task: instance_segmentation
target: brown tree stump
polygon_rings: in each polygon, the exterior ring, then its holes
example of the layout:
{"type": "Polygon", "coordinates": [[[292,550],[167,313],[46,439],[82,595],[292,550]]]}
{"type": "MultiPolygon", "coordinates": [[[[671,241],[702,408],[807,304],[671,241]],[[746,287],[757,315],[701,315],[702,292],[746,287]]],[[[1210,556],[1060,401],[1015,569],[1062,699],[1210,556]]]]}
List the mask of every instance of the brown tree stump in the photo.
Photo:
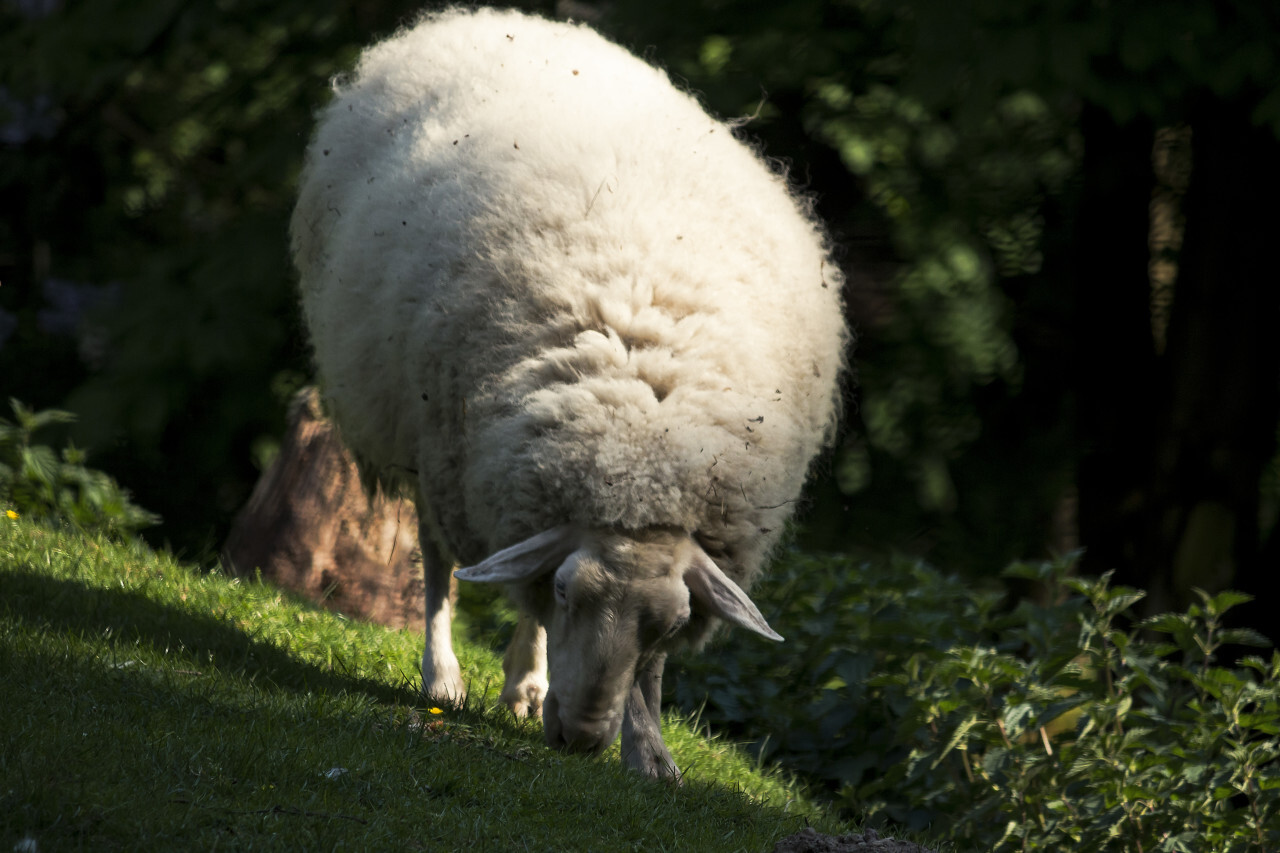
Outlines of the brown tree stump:
{"type": "Polygon", "coordinates": [[[318,392],[311,387],[299,393],[290,408],[287,432],[276,460],[263,472],[250,498],[236,518],[223,551],[223,561],[228,570],[241,576],[260,571],[264,578],[341,613],[395,627],[423,630],[424,610],[423,581],[417,555],[417,515],[412,502],[379,495],[370,500],[362,488],[356,466],[340,440],[335,427],[322,414],[318,392]]]}

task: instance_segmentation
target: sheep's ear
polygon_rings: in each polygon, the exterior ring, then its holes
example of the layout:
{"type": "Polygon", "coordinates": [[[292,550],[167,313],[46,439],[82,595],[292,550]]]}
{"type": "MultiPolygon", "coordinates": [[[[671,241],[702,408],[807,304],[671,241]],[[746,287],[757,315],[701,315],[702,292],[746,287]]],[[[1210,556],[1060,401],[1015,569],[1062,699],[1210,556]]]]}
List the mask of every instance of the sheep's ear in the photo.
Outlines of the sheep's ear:
{"type": "Polygon", "coordinates": [[[783,641],[783,637],[772,629],[754,604],[743,590],[719,568],[701,548],[697,548],[694,559],[684,575],[684,579],[690,590],[691,598],[714,615],[775,641],[783,641]]]}
{"type": "Polygon", "coordinates": [[[485,583],[510,583],[529,582],[555,569],[572,553],[579,548],[580,535],[571,526],[560,526],[540,533],[496,553],[478,564],[456,570],[453,575],[460,580],[485,583]]]}

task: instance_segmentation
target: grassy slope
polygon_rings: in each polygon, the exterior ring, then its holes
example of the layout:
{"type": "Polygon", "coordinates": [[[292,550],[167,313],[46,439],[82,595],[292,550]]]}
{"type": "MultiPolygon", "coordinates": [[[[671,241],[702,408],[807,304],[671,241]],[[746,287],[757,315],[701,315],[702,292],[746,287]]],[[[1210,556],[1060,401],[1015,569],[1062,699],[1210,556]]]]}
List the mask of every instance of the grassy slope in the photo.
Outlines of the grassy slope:
{"type": "Polygon", "coordinates": [[[830,833],[848,829],[821,815],[781,778],[755,772],[749,760],[730,745],[701,737],[682,721],[667,719],[667,739],[689,782],[682,788],[649,783],[619,769],[617,760],[561,756],[542,747],[540,724],[519,722],[492,705],[501,670],[493,653],[461,642],[458,656],[475,681],[468,706],[434,713],[420,705],[413,688],[421,639],[411,634],[355,623],[296,601],[268,586],[201,572],[139,546],[63,532],[0,516],[0,852],[29,836],[41,849],[233,849],[762,850],[809,822],[830,833]]]}

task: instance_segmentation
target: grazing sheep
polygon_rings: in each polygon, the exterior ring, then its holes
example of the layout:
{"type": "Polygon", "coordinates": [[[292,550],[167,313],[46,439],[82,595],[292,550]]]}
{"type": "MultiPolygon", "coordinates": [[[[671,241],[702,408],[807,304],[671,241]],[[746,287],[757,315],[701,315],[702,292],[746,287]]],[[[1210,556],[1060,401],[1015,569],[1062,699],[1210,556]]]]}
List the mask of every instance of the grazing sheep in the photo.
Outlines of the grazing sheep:
{"type": "Polygon", "coordinates": [[[659,731],[661,676],[668,651],[702,643],[721,619],[779,641],[746,594],[790,514],[811,462],[834,435],[846,342],[839,273],[806,203],[752,150],[655,69],[583,26],[485,9],[435,13],[366,51],[324,111],[309,152],[291,231],[304,311],[327,404],[369,483],[413,495],[419,508],[428,615],[422,690],[431,697],[458,699],[465,688],[450,639],[449,570],[458,561],[462,580],[506,584],[522,615],[506,659],[503,699],[517,715],[542,713],[548,743],[567,750],[602,751],[621,733],[624,762],[648,776],[679,775],[659,731]]]}

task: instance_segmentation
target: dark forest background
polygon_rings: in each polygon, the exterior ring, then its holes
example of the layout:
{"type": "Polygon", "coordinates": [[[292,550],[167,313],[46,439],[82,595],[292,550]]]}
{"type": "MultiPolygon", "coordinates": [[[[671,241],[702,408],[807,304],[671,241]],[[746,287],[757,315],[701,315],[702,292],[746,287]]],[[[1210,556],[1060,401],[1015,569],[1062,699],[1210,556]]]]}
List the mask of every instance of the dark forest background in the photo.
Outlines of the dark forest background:
{"type": "MultiPolygon", "coordinates": [[[[1185,606],[1192,586],[1262,592],[1279,561],[1280,283],[1273,258],[1280,196],[1280,3],[1116,3],[1103,0],[860,0],[763,3],[741,0],[523,3],[524,9],[587,20],[667,71],[723,118],[749,117],[741,129],[811,193],[841,248],[858,347],[844,435],[811,491],[800,540],[808,548],[917,554],[951,570],[990,576],[1011,560],[1085,549],[1081,567],[1149,590],[1151,610],[1185,606]]],[[[165,520],[147,536],[197,560],[213,555],[281,436],[288,397],[309,380],[308,355],[295,308],[285,232],[303,149],[330,76],[350,66],[361,47],[411,19],[422,4],[392,0],[0,0],[0,391],[36,407],[62,406],[80,415],[71,437],[165,520]]]]}

